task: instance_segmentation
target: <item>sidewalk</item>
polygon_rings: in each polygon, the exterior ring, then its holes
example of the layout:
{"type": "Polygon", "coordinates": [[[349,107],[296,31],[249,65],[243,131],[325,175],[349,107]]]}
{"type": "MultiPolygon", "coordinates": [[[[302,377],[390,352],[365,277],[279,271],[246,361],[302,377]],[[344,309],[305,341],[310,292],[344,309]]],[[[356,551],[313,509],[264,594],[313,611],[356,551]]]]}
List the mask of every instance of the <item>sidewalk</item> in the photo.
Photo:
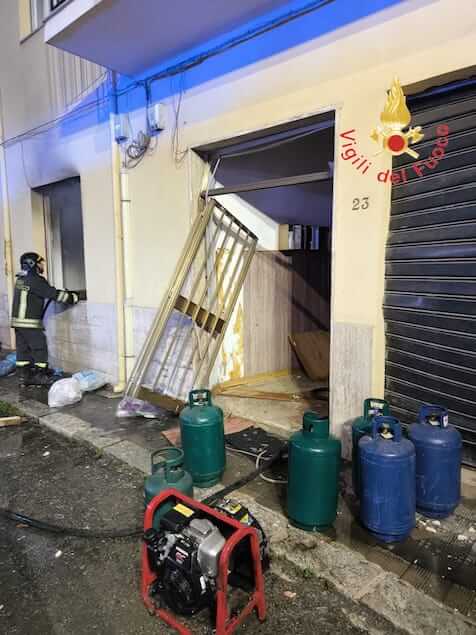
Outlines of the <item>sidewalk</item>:
{"type": "Polygon", "coordinates": [[[160,421],[141,418],[127,419],[116,419],[115,414],[120,397],[111,398],[105,396],[105,391],[85,394],[80,402],[71,406],[51,409],[47,404],[47,390],[43,388],[29,387],[19,391],[16,376],[0,378],[0,399],[17,404],[24,413],[48,428],[64,436],[88,443],[100,451],[106,452],[142,471],[150,473],[150,452],[170,445],[161,432],[177,425],[177,418],[164,416],[160,421]]]}
{"type": "MultiPolygon", "coordinates": [[[[476,530],[476,506],[474,498],[463,501],[455,515],[437,525],[420,518],[411,538],[403,544],[384,548],[371,539],[355,520],[355,511],[349,485],[349,466],[343,472],[343,492],[334,529],[326,534],[309,534],[289,527],[283,512],[283,487],[257,479],[241,489],[234,496],[250,507],[263,524],[270,540],[272,553],[275,559],[329,582],[350,599],[367,607],[405,633],[422,635],[438,633],[449,635],[476,634],[476,530]]],[[[19,395],[15,377],[0,378],[0,399],[15,404],[30,417],[58,434],[93,446],[97,452],[112,456],[145,473],[150,471],[150,452],[170,444],[162,433],[178,425],[178,419],[165,414],[158,420],[132,419],[116,419],[114,415],[119,400],[98,394],[85,394],[81,403],[65,408],[51,410],[45,403],[46,391],[42,389],[26,389],[19,395]]],[[[228,453],[224,486],[249,472],[253,465],[247,458],[228,453]]],[[[197,489],[196,496],[203,499],[207,493],[197,489]]]]}

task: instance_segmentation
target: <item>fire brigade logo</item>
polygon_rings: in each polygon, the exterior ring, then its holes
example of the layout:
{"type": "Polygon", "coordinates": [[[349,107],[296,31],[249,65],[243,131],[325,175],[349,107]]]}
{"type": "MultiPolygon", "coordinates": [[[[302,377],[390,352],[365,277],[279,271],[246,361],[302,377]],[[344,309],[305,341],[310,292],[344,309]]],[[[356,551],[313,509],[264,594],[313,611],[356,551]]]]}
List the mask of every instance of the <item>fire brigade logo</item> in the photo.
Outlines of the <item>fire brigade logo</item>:
{"type": "Polygon", "coordinates": [[[370,137],[386,151],[395,157],[405,153],[416,159],[420,155],[409,146],[418,142],[424,138],[421,126],[409,127],[411,120],[411,114],[406,103],[406,99],[398,78],[395,78],[387,95],[385,106],[380,116],[381,125],[372,131],[370,137]]]}

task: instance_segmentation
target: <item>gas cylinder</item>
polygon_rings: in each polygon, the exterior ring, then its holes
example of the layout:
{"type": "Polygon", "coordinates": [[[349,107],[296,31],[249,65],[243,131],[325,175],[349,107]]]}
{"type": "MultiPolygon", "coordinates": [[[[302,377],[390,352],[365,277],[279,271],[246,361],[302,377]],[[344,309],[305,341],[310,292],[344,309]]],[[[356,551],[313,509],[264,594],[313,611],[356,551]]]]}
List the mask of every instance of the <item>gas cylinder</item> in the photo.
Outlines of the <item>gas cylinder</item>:
{"type": "Polygon", "coordinates": [[[302,529],[310,531],[317,530],[322,530],[332,525],[336,517],[338,497],[338,489],[341,455],[341,442],[335,438],[329,435],[329,419],[318,415],[314,412],[305,412],[303,419],[303,429],[292,436],[289,443],[287,509],[289,519],[292,524],[302,529]]]}
{"type": "MultiPolygon", "coordinates": [[[[184,454],[181,449],[173,447],[168,447],[157,450],[151,454],[151,475],[145,479],[144,488],[144,498],[146,507],[152,499],[166,489],[173,488],[193,498],[193,486],[192,477],[183,468],[184,458],[184,454]],[[156,459],[160,456],[161,460],[156,459]]],[[[158,522],[161,516],[169,510],[174,505],[171,503],[166,503],[159,507],[154,517],[154,527],[158,529],[158,522]]]]}
{"type": "Polygon", "coordinates": [[[180,415],[180,423],[182,443],[185,460],[185,467],[192,477],[194,484],[202,488],[209,487],[219,482],[225,468],[226,459],[224,434],[223,411],[212,403],[210,390],[192,390],[189,395],[189,405],[183,409],[180,415]]]}
{"type": "Polygon", "coordinates": [[[461,433],[448,423],[448,412],[446,408],[435,405],[428,405],[421,408],[416,422],[410,428],[409,437],[415,445],[416,453],[416,502],[417,508],[422,514],[434,518],[440,518],[445,517],[452,513],[460,500],[462,445],[461,433]]]}
{"type": "Polygon", "coordinates": [[[376,538],[384,542],[391,542],[403,540],[408,536],[415,524],[415,449],[412,442],[402,437],[401,423],[393,416],[375,416],[372,422],[371,435],[362,437],[359,443],[360,475],[360,489],[361,497],[360,506],[361,522],[376,538]]]}
{"type": "Polygon", "coordinates": [[[374,398],[369,398],[364,401],[363,408],[363,416],[357,418],[352,425],[352,478],[354,493],[358,498],[360,496],[359,489],[359,458],[358,445],[360,440],[363,436],[371,434],[373,416],[382,415],[388,416],[390,414],[388,402],[382,399],[374,398]]]}

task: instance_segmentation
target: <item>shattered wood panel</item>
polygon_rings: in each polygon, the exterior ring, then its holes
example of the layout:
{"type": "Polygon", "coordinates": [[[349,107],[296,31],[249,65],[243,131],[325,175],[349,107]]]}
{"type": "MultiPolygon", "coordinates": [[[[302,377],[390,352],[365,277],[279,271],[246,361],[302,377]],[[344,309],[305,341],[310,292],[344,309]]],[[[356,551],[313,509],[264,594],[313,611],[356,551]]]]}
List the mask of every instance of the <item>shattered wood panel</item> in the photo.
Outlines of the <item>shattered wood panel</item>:
{"type": "Polygon", "coordinates": [[[245,376],[276,371],[294,367],[298,368],[299,364],[292,352],[288,339],[291,333],[328,329],[330,322],[330,261],[325,241],[322,241],[322,248],[317,251],[303,251],[283,252],[261,251],[256,253],[244,286],[244,372],[245,376]]]}
{"type": "Polygon", "coordinates": [[[290,293],[292,280],[289,265],[289,258],[280,252],[269,252],[261,251],[256,253],[244,286],[244,372],[245,376],[271,372],[291,367],[292,357],[288,339],[291,327],[291,310],[290,293]]]}

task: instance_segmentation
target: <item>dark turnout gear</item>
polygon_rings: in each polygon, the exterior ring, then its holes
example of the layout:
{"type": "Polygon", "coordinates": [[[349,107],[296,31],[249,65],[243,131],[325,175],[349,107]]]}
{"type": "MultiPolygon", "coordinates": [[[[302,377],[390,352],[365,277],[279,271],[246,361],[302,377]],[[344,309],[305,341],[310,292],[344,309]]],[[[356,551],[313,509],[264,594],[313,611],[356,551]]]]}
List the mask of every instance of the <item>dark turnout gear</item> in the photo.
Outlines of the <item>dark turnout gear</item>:
{"type": "Polygon", "coordinates": [[[58,290],[49,284],[44,277],[40,275],[34,270],[23,271],[17,277],[14,292],[11,327],[16,328],[29,329],[43,329],[43,320],[45,300],[53,300],[57,302],[74,305],[78,302],[78,294],[65,290],[58,290]]]}
{"type": "Polygon", "coordinates": [[[36,365],[47,368],[48,363],[48,355],[46,335],[42,329],[32,329],[18,328],[16,331],[16,342],[17,366],[29,366],[36,365]]]}
{"type": "Polygon", "coordinates": [[[51,385],[52,382],[49,374],[48,363],[48,353],[46,336],[44,330],[32,328],[15,328],[16,335],[17,369],[17,373],[20,386],[41,385],[51,385]]]}
{"type": "Polygon", "coordinates": [[[57,378],[48,368],[48,352],[46,336],[44,332],[43,317],[48,303],[52,301],[73,305],[78,302],[78,294],[65,290],[59,290],[49,284],[45,278],[40,274],[42,258],[38,254],[32,253],[25,253],[21,258],[22,271],[18,274],[14,291],[11,326],[15,329],[17,344],[17,365],[20,385],[35,385],[50,386],[57,378]]]}

